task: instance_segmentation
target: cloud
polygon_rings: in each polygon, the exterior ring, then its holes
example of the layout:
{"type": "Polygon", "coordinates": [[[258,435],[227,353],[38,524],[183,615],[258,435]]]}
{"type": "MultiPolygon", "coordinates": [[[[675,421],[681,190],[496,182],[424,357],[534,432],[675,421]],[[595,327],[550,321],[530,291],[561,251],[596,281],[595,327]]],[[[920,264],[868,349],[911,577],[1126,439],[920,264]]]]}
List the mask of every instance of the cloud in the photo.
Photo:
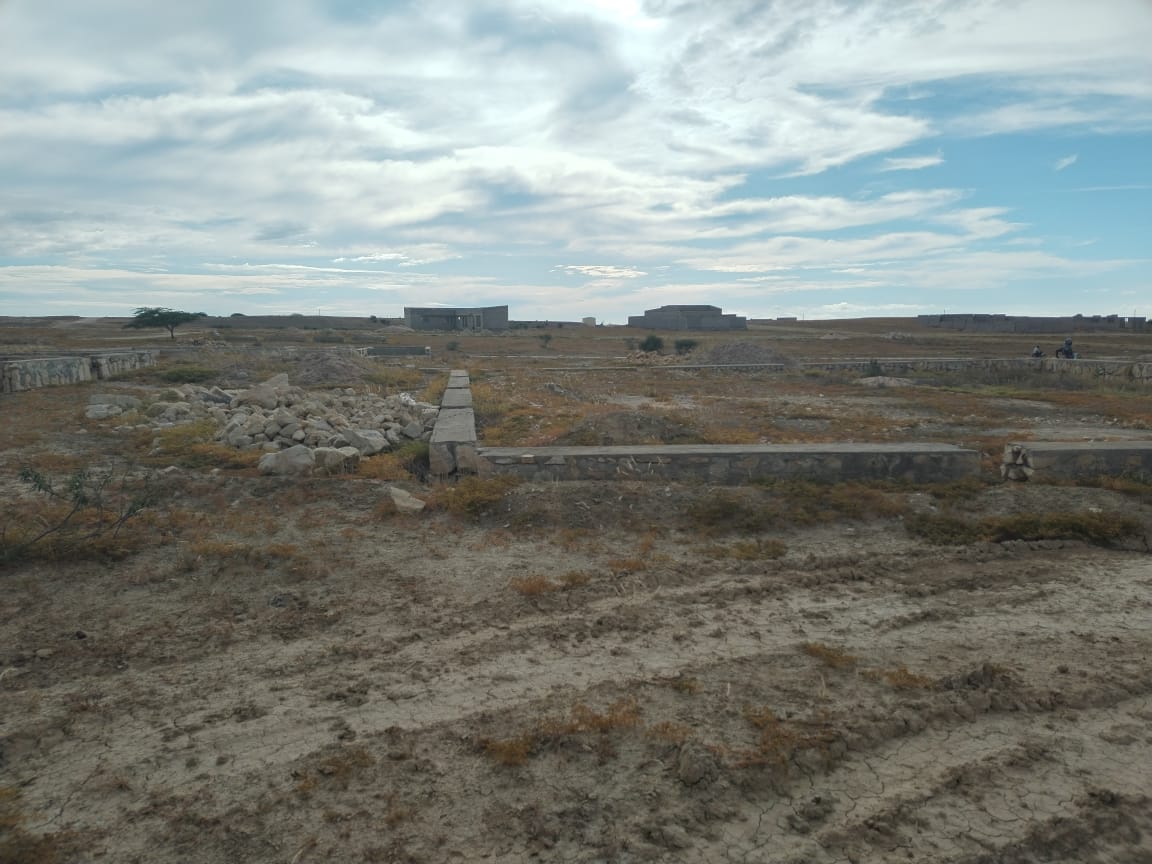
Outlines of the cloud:
{"type": "Polygon", "coordinates": [[[1074,0],[834,3],[678,0],[533,0],[343,3],[321,0],[253,0],[240,17],[225,0],[209,0],[157,17],[143,0],[113,0],[93,6],[73,0],[43,0],[0,7],[6,54],[0,77],[0,164],[6,195],[0,207],[0,274],[20,287],[20,304],[34,303],[29,266],[63,297],[72,285],[79,302],[155,306],[185,291],[257,292],[300,307],[308,292],[328,292],[322,303],[465,301],[621,305],[695,291],[744,299],[753,284],[809,292],[825,277],[839,290],[903,290],[914,267],[1004,249],[1009,241],[1043,244],[1042,219],[1014,208],[1011,191],[969,185],[951,140],[1060,129],[1076,133],[1152,129],[1152,76],[1147,75],[1152,19],[1144,0],[1111,0],[1107,14],[1074,0]],[[931,188],[915,173],[942,163],[949,150],[949,188],[931,188]],[[558,260],[630,263],[555,265],[558,260]],[[937,155],[899,155],[939,147],[937,155]]]}
{"type": "Polygon", "coordinates": [[[558,265],[554,270],[571,274],[612,279],[630,279],[648,275],[643,271],[633,268],[618,267],[611,265],[558,265]]]}
{"type": "Polygon", "coordinates": [[[1060,172],[1074,164],[1078,161],[1078,154],[1072,154],[1056,161],[1053,165],[1053,170],[1056,172],[1060,172]]]}
{"type": "Polygon", "coordinates": [[[938,154],[933,156],[905,157],[890,157],[885,159],[881,171],[896,171],[919,170],[943,164],[944,160],[942,156],[938,154]]]}

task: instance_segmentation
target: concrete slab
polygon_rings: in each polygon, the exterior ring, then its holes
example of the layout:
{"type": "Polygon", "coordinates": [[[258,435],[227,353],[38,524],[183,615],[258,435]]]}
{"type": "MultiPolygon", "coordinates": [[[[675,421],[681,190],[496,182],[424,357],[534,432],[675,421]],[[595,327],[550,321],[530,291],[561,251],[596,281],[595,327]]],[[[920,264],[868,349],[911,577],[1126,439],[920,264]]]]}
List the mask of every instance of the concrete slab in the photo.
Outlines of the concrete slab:
{"type": "Polygon", "coordinates": [[[472,397],[470,388],[460,388],[458,389],[448,389],[444,392],[440,406],[442,411],[447,410],[467,408],[469,409],[473,407],[472,397]]]}

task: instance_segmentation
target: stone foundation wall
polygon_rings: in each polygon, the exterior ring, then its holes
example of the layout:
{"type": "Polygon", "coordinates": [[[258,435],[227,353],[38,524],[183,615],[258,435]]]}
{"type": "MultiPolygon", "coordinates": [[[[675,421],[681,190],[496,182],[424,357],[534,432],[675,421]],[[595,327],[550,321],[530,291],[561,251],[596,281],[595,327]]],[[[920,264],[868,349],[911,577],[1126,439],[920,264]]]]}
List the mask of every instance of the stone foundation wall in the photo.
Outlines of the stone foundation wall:
{"type": "Polygon", "coordinates": [[[53,386],[69,385],[95,380],[106,380],[131,370],[154,365],[155,361],[152,352],[139,351],[125,353],[84,356],[11,360],[0,363],[0,392],[18,392],[53,386]]]}
{"type": "Polygon", "coordinates": [[[479,448],[477,466],[481,477],[507,473],[528,481],[594,480],[651,480],[677,482],[692,481],[731,486],[768,478],[796,478],[832,482],[887,480],[921,483],[957,480],[979,474],[980,456],[979,452],[950,445],[913,444],[735,445],[677,445],[589,447],[479,448]]]}

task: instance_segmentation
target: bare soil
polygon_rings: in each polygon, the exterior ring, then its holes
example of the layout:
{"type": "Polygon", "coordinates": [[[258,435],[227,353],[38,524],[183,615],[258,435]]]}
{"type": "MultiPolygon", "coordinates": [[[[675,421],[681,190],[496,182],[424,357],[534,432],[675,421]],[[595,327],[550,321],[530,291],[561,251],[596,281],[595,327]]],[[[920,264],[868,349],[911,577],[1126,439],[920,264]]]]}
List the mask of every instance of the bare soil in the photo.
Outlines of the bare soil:
{"type": "MultiPolygon", "coordinates": [[[[1152,504],[1147,493],[995,482],[991,464],[984,483],[959,496],[928,488],[883,491],[892,508],[853,519],[787,520],[744,534],[702,519],[698,506],[727,493],[767,502],[773,490],[634,483],[521,485],[470,517],[435,508],[403,518],[385,504],[387,482],[362,477],[286,480],[245,471],[173,469],[154,474],[155,500],[134,546],[80,560],[41,558],[0,566],[0,861],[7,862],[668,862],[1147,862],[1152,860],[1152,504]],[[1105,547],[1067,539],[933,546],[906,529],[907,514],[947,512],[970,519],[1056,511],[1139,520],[1144,533],[1105,547]]],[[[518,379],[505,367],[473,373],[511,391],[560,381],[563,399],[609,407],[575,431],[582,435],[659,437],[720,420],[778,434],[759,409],[807,436],[873,428],[908,437],[965,430],[994,450],[999,438],[1073,429],[1085,437],[1144,437],[1146,408],[1117,409],[1148,394],[1102,393],[1096,408],[1041,393],[987,395],[952,415],[935,397],[814,382],[810,391],[743,376],[613,380],[542,373],[518,379]]],[[[148,450],[134,437],[81,419],[90,387],[1,396],[4,513],[44,514],[16,469],[111,465],[148,450]]],[[[441,491],[409,479],[400,485],[435,504],[441,491]]]]}

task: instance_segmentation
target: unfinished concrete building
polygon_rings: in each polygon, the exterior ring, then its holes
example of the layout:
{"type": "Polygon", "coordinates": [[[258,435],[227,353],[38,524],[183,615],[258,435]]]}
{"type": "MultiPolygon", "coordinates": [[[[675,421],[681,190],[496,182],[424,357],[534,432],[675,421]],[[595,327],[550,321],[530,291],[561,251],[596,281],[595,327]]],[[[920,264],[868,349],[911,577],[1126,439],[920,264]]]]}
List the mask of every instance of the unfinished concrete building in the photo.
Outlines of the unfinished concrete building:
{"type": "Polygon", "coordinates": [[[628,327],[667,330],[723,331],[747,329],[747,317],[730,314],[724,314],[719,307],[708,305],[667,305],[656,309],[646,310],[643,316],[629,316],[628,327]]]}
{"type": "Polygon", "coordinates": [[[509,328],[508,305],[477,308],[405,307],[404,313],[407,326],[417,331],[460,331],[505,330],[509,328]]]}

